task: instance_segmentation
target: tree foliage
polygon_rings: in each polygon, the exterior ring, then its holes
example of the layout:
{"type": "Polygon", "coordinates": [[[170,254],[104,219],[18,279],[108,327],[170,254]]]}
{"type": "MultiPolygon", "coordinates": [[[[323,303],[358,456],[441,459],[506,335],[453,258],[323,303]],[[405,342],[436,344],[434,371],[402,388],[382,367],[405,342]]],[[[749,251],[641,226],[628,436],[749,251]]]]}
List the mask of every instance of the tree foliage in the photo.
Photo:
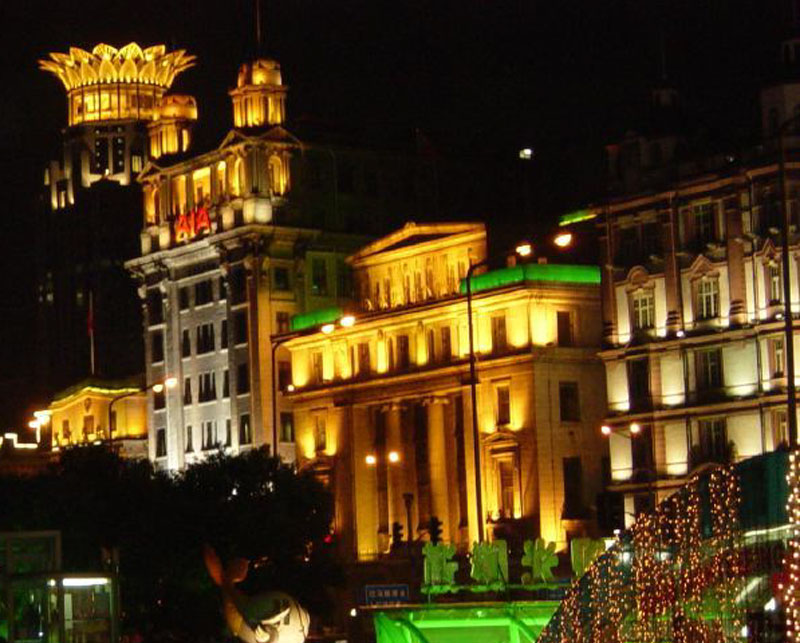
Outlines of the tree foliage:
{"type": "Polygon", "coordinates": [[[155,470],[149,462],[125,460],[101,447],[67,451],[48,473],[32,478],[0,477],[0,530],[60,529],[65,571],[93,571],[118,559],[123,613],[123,629],[141,633],[147,640],[176,640],[203,639],[222,632],[218,592],[208,577],[203,564],[202,545],[209,542],[225,562],[235,556],[251,560],[251,572],[241,588],[246,592],[274,589],[289,592],[314,613],[328,610],[325,589],[337,584],[341,576],[325,539],[330,533],[332,502],[328,492],[309,475],[299,474],[262,449],[234,457],[218,454],[174,477],[155,470]]]}

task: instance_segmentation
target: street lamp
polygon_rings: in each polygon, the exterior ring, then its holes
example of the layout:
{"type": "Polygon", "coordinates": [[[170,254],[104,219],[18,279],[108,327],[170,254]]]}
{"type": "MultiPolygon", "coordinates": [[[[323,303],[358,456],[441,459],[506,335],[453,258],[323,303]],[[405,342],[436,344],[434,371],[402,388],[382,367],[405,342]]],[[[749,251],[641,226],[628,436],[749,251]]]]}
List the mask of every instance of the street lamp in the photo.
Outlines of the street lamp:
{"type": "Polygon", "coordinates": [[[141,387],[116,396],[112,398],[109,404],[107,421],[108,425],[109,441],[113,438],[113,432],[116,428],[112,425],[113,411],[113,406],[118,401],[136,394],[152,390],[156,393],[160,393],[167,389],[174,388],[178,382],[177,378],[171,376],[145,387],[141,387]]]}

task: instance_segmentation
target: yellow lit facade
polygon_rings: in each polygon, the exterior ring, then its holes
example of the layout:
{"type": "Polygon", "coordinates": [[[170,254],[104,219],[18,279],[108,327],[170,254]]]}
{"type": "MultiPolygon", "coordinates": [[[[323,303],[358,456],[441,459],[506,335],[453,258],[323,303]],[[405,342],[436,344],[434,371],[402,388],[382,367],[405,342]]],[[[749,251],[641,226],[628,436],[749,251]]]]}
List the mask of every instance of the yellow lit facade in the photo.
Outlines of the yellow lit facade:
{"type": "Polygon", "coordinates": [[[138,385],[88,380],[58,394],[48,408],[49,416],[47,420],[53,450],[101,443],[114,445],[125,457],[147,457],[147,397],[138,385]],[[109,430],[109,407],[114,398],[118,398],[111,410],[111,430],[109,430]]]}
{"type": "Polygon", "coordinates": [[[477,388],[483,510],[479,517],[476,510],[466,298],[458,289],[470,263],[485,259],[486,242],[483,224],[409,224],[401,230],[379,240],[350,257],[359,301],[353,326],[336,325],[331,332],[301,332],[285,344],[291,355],[293,392],[283,391],[293,407],[299,465],[313,470],[331,485],[336,505],[335,529],[347,551],[362,561],[388,553],[393,522],[403,526],[407,535],[406,498],[411,498],[411,537],[424,537],[431,515],[443,521],[443,539],[464,549],[477,538],[478,519],[485,524],[488,537],[511,534],[555,541],[562,550],[571,536],[592,533],[594,496],[601,488],[602,439],[595,430],[604,412],[602,366],[595,356],[599,338],[599,289],[593,284],[524,281],[474,293],[474,334],[479,382],[477,388]]]}
{"type": "Polygon", "coordinates": [[[282,83],[280,67],[276,61],[267,59],[258,59],[250,63],[241,64],[237,79],[237,87],[230,91],[233,105],[234,126],[238,128],[270,126],[282,124],[285,119],[285,101],[287,89],[282,83]]]}

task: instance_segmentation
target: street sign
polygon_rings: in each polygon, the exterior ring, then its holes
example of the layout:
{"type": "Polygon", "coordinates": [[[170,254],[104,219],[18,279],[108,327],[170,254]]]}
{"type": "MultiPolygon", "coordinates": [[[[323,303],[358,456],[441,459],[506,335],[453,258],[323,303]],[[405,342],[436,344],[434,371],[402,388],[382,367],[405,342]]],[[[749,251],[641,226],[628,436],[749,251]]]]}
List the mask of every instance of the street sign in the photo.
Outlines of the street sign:
{"type": "Polygon", "coordinates": [[[406,584],[376,584],[372,585],[365,585],[365,605],[386,605],[409,602],[409,586],[406,584]]]}

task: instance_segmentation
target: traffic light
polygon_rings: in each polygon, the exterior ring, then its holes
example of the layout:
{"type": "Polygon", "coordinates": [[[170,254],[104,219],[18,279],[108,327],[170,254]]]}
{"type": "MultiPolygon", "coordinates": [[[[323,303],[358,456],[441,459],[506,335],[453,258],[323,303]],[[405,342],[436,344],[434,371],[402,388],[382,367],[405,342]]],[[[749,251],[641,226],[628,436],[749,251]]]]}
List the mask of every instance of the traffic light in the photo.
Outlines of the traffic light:
{"type": "Polygon", "coordinates": [[[442,536],[442,522],[437,517],[433,516],[429,519],[428,525],[428,529],[430,541],[432,543],[435,545],[441,542],[442,536]]]}
{"type": "Polygon", "coordinates": [[[403,533],[404,529],[402,524],[398,522],[393,522],[391,528],[392,532],[391,536],[392,540],[392,548],[396,548],[400,546],[403,542],[403,533]]]}

